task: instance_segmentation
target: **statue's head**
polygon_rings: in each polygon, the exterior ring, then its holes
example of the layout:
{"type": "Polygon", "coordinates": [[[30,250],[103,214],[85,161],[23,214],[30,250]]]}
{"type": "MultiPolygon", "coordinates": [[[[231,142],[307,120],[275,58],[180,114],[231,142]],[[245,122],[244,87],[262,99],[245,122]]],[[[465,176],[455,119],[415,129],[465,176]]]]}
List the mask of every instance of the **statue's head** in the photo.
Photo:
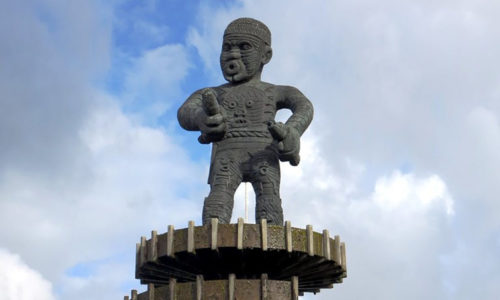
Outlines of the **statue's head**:
{"type": "Polygon", "coordinates": [[[222,49],[220,59],[221,68],[225,79],[230,82],[235,83],[247,81],[261,74],[264,65],[269,62],[272,56],[271,41],[271,34],[267,26],[260,21],[250,18],[240,18],[231,22],[227,27],[224,34],[222,49]]]}

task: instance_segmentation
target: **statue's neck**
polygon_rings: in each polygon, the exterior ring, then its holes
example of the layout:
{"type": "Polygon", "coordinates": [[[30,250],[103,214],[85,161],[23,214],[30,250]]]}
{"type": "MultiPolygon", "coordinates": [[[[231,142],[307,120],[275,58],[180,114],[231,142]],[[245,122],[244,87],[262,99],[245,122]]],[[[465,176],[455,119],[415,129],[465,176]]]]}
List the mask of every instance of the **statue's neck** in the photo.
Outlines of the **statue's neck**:
{"type": "Polygon", "coordinates": [[[234,83],[230,83],[230,85],[234,86],[247,85],[256,85],[260,83],[261,83],[261,74],[259,71],[259,73],[254,75],[253,77],[248,80],[238,82],[234,83]]]}

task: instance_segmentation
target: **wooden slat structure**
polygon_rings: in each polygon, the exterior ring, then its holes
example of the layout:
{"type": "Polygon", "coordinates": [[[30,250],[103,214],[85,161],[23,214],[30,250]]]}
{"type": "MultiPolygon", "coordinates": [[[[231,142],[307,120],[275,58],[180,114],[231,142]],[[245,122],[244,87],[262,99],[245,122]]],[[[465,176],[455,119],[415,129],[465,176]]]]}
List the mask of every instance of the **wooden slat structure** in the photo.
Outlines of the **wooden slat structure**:
{"type": "Polygon", "coordinates": [[[168,226],[168,231],[162,234],[152,231],[149,241],[144,236],[136,246],[136,278],[148,286],[148,291],[139,294],[132,292],[130,300],[157,300],[174,299],[191,288],[192,298],[178,298],[202,300],[209,294],[214,292],[212,284],[224,282],[221,292],[225,293],[224,299],[238,299],[238,290],[246,279],[248,288],[255,285],[261,299],[275,299],[273,288],[287,286],[290,292],[284,299],[294,299],[307,292],[316,293],[325,288],[332,288],[334,284],[341,283],[347,272],[345,243],[340,241],[338,234],[331,238],[328,230],[318,233],[308,224],[305,229],[291,227],[291,221],[286,221],[284,226],[269,225],[264,218],[259,224],[246,224],[241,217],[236,224],[219,224],[218,220],[213,218],[207,226],[195,226],[194,222],[190,221],[187,228],[175,230],[172,225],[168,226]]]}

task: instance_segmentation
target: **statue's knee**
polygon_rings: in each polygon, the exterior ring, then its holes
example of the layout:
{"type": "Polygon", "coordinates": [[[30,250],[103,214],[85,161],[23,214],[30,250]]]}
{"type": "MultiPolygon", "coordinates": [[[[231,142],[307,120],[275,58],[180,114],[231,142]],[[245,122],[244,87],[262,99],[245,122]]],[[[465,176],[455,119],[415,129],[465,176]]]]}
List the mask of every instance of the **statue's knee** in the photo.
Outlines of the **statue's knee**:
{"type": "Polygon", "coordinates": [[[233,200],[231,196],[226,193],[222,193],[212,192],[209,196],[205,198],[203,210],[203,223],[209,222],[210,218],[218,218],[221,223],[225,224],[229,223],[231,218],[233,207],[233,200]]]}
{"type": "Polygon", "coordinates": [[[256,202],[256,218],[258,223],[262,219],[266,219],[269,224],[282,225],[283,223],[283,212],[281,204],[281,199],[278,197],[258,197],[256,202]]]}

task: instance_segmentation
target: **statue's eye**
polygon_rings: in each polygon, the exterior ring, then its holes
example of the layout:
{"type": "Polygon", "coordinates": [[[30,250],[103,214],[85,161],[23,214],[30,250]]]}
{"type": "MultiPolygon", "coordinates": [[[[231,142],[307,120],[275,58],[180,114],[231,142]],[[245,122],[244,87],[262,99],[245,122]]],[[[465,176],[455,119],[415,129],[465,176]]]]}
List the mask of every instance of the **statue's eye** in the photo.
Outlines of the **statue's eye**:
{"type": "Polygon", "coordinates": [[[239,48],[242,50],[248,50],[252,49],[252,45],[250,43],[246,42],[243,42],[239,44],[239,48]]]}
{"type": "Polygon", "coordinates": [[[231,49],[231,45],[228,43],[224,43],[223,46],[223,51],[229,51],[231,49]]]}

